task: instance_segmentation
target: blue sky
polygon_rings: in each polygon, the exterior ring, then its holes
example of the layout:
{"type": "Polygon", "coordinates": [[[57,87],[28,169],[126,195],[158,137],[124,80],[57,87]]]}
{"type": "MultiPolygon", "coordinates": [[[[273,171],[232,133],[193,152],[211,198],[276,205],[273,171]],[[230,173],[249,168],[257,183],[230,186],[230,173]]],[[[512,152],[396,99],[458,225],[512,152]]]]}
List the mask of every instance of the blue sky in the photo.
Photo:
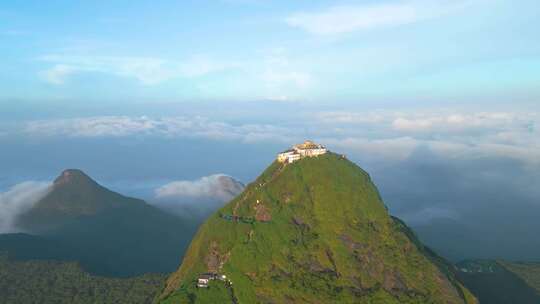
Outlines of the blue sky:
{"type": "Polygon", "coordinates": [[[510,95],[519,102],[529,103],[540,95],[540,41],[537,37],[540,25],[537,1],[466,0],[344,1],[291,1],[224,0],[220,1],[161,1],[154,3],[143,1],[49,1],[45,6],[42,1],[4,2],[0,5],[0,61],[3,70],[0,76],[0,102],[9,108],[18,100],[107,103],[140,102],[179,102],[203,100],[216,102],[268,100],[376,104],[391,100],[404,103],[411,99],[428,98],[433,103],[470,102],[507,103],[510,95]]]}

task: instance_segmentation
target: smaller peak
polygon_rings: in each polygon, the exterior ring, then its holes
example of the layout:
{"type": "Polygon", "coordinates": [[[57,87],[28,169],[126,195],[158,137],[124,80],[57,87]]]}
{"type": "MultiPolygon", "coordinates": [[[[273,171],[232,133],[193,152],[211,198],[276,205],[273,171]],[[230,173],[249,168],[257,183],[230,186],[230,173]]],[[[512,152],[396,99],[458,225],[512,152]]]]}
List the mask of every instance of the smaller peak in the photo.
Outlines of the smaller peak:
{"type": "Polygon", "coordinates": [[[74,181],[91,181],[91,178],[87,175],[81,170],[77,169],[66,169],[55,179],[54,184],[55,185],[60,185],[70,183],[74,181]]]}
{"type": "Polygon", "coordinates": [[[67,169],[63,171],[62,174],[71,175],[85,175],[85,174],[82,170],[78,169],[67,169]]]}

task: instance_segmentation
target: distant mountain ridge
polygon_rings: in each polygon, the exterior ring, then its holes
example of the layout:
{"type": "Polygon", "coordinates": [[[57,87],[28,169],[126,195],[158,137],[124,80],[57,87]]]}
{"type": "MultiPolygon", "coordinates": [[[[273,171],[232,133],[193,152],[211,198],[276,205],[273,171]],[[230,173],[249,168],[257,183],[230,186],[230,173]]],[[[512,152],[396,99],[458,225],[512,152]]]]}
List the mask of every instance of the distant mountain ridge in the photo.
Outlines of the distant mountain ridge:
{"type": "Polygon", "coordinates": [[[218,192],[216,196],[223,196],[228,198],[231,199],[233,198],[244,190],[245,186],[244,184],[230,176],[226,175],[219,175],[217,178],[220,188],[219,186],[218,192]]]}
{"type": "Polygon", "coordinates": [[[82,171],[77,169],[69,169],[63,171],[54,181],[52,188],[47,195],[34,204],[30,210],[19,217],[17,221],[17,225],[24,230],[36,233],[41,233],[59,227],[79,218],[93,216],[104,210],[134,206],[141,206],[147,204],[143,201],[138,199],[126,197],[110,190],[100,185],[82,171]]]}
{"type": "Polygon", "coordinates": [[[461,262],[456,265],[458,269],[458,276],[461,280],[477,297],[481,303],[492,304],[507,304],[511,303],[528,304],[535,304],[540,303],[540,263],[526,262],[512,262],[500,260],[467,260],[461,262]]]}
{"type": "Polygon", "coordinates": [[[48,259],[79,262],[85,270],[93,274],[121,277],[139,275],[150,272],[155,273],[168,273],[175,269],[196,228],[196,224],[163,211],[139,199],[127,197],[101,186],[82,171],[75,169],[64,170],[55,180],[50,191],[29,210],[17,219],[18,226],[35,237],[15,234],[0,238],[0,251],[7,251],[9,257],[18,258],[48,259]],[[24,248],[34,248],[30,253],[24,248]]]}

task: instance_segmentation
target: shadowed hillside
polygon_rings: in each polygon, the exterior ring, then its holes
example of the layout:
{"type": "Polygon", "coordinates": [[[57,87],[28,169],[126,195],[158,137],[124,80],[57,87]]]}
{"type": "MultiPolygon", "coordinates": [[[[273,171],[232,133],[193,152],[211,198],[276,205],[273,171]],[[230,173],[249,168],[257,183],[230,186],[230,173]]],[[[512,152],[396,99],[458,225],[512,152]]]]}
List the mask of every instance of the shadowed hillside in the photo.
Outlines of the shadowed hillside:
{"type": "Polygon", "coordinates": [[[457,265],[460,270],[458,275],[461,280],[477,297],[481,303],[490,304],[506,304],[510,303],[531,304],[540,303],[540,274],[540,263],[519,263],[502,261],[486,260],[471,260],[462,262],[457,265]]]}
{"type": "Polygon", "coordinates": [[[15,234],[0,238],[0,250],[7,252],[12,259],[49,259],[69,261],[78,261],[85,270],[95,274],[110,276],[130,276],[148,273],[166,273],[174,271],[178,266],[180,259],[195,231],[196,225],[188,220],[169,214],[138,199],[130,198],[109,190],[94,181],[80,170],[65,170],[55,181],[50,191],[27,212],[21,215],[18,221],[19,226],[36,237],[15,234]]]}

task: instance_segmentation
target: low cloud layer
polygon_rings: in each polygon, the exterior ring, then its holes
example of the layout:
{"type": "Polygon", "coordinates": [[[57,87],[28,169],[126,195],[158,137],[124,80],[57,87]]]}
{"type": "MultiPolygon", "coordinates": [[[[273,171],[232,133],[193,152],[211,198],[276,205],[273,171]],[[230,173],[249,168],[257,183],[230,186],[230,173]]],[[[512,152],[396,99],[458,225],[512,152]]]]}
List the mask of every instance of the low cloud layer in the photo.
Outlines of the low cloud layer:
{"type": "MultiPolygon", "coordinates": [[[[38,138],[42,143],[63,140],[74,147],[81,142],[89,143],[85,151],[98,144],[116,141],[129,143],[144,153],[123,160],[127,176],[133,174],[130,164],[131,160],[152,159],[155,164],[146,168],[149,176],[169,170],[169,176],[176,176],[174,170],[189,170],[196,176],[210,170],[227,171],[246,180],[254,178],[271,160],[278,151],[305,139],[312,139],[328,146],[333,151],[344,154],[371,174],[392,214],[401,217],[418,230],[421,237],[442,254],[454,258],[494,257],[528,259],[540,256],[540,244],[534,234],[540,227],[537,219],[540,215],[540,115],[536,109],[527,112],[508,109],[476,111],[472,109],[438,109],[430,108],[403,110],[337,111],[333,110],[287,111],[289,104],[284,104],[279,116],[270,111],[245,112],[245,117],[226,120],[227,115],[216,113],[211,117],[161,117],[105,116],[27,121],[17,130],[5,128],[7,137],[16,135],[19,140],[38,138]],[[217,160],[212,152],[217,146],[224,156],[217,160]],[[145,140],[132,140],[142,136],[145,140]],[[266,113],[265,118],[256,113],[266,113]]],[[[231,197],[219,187],[217,175],[190,181],[176,181],[155,189],[155,184],[148,188],[155,205],[179,214],[197,214],[200,218],[219,207],[231,197]]],[[[107,155],[126,155],[128,150],[110,150],[107,155]]],[[[111,160],[117,169],[119,160],[111,160]]],[[[100,158],[94,165],[101,166],[100,158]]]]}
{"type": "Polygon", "coordinates": [[[155,136],[201,138],[221,140],[237,140],[248,142],[266,140],[274,141],[285,140],[281,136],[288,132],[285,128],[272,125],[248,124],[235,125],[224,122],[210,120],[204,117],[167,117],[161,118],[118,116],[101,116],[97,117],[90,117],[66,119],[42,120],[27,122],[23,128],[23,133],[28,135],[41,136],[94,137],[117,137],[146,135],[155,136]]]}
{"type": "Polygon", "coordinates": [[[244,185],[230,176],[222,174],[216,174],[189,181],[174,181],[164,185],[156,189],[154,202],[159,206],[179,214],[190,213],[203,214],[213,211],[236,196],[243,191],[244,185]]]}
{"type": "Polygon", "coordinates": [[[38,201],[46,195],[50,188],[50,183],[42,182],[28,181],[16,185],[4,192],[0,192],[0,233],[18,232],[17,227],[15,227],[16,217],[28,210],[38,201]]]}
{"type": "Polygon", "coordinates": [[[540,165],[540,115],[536,112],[517,112],[513,111],[483,112],[440,110],[425,110],[412,112],[379,111],[363,112],[343,112],[329,111],[310,113],[300,113],[286,123],[266,124],[240,124],[223,121],[218,121],[203,117],[165,117],[161,118],[120,116],[107,116],[29,121],[24,124],[22,134],[32,136],[105,137],[147,136],[198,138],[217,140],[238,141],[246,143],[259,142],[267,142],[288,144],[307,138],[315,139],[341,150],[396,160],[403,160],[410,156],[416,149],[426,147],[435,153],[451,158],[463,158],[506,157],[540,165]]]}
{"type": "Polygon", "coordinates": [[[463,158],[451,159],[440,156],[425,148],[415,150],[410,157],[400,162],[384,163],[360,162],[371,174],[392,214],[402,218],[417,231],[422,239],[440,253],[454,260],[469,258],[500,258],[522,260],[536,260],[540,254],[540,243],[534,233],[540,229],[540,224],[537,219],[540,214],[540,167],[532,165],[525,165],[517,160],[501,157],[463,158]]]}

